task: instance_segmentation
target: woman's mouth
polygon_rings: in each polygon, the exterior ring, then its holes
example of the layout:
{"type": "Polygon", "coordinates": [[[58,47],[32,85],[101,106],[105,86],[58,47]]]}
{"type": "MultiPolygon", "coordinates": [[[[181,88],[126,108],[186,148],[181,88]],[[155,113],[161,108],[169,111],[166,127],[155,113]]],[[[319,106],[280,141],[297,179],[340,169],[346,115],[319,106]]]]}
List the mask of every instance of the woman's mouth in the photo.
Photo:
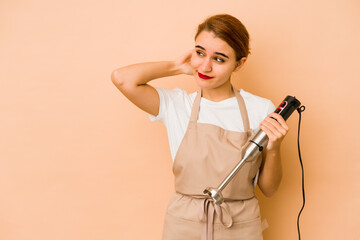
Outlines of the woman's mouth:
{"type": "Polygon", "coordinates": [[[201,72],[198,72],[198,76],[203,79],[209,79],[214,78],[209,76],[199,73],[201,72]]]}

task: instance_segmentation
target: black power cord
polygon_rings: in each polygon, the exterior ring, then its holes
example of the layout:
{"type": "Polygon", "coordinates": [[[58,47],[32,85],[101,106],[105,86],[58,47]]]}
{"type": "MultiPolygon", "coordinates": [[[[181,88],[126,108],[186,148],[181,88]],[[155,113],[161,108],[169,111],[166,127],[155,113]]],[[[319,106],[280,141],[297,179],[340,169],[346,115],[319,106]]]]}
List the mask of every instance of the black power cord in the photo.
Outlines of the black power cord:
{"type": "Polygon", "coordinates": [[[302,191],[303,203],[300,211],[299,212],[297,219],[297,224],[298,234],[299,240],[301,240],[300,231],[300,227],[299,223],[300,219],[300,216],[305,206],[305,197],[304,178],[304,171],[303,164],[301,156],[300,145],[300,130],[301,118],[301,114],[304,110],[305,112],[305,106],[300,106],[302,107],[297,108],[297,110],[299,114],[298,133],[297,143],[298,147],[298,153],[300,161],[301,168],[302,174],[302,191]]]}

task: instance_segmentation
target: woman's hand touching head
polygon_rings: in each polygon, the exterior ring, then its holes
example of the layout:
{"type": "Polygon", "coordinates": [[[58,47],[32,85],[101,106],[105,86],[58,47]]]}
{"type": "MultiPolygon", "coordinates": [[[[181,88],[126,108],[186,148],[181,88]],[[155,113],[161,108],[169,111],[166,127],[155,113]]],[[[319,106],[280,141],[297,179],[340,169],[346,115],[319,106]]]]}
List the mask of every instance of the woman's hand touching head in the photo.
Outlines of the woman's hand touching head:
{"type": "Polygon", "coordinates": [[[193,49],[188,51],[178,59],[175,62],[175,67],[180,70],[183,74],[192,75],[194,74],[194,70],[190,63],[192,55],[194,51],[193,49]]]}

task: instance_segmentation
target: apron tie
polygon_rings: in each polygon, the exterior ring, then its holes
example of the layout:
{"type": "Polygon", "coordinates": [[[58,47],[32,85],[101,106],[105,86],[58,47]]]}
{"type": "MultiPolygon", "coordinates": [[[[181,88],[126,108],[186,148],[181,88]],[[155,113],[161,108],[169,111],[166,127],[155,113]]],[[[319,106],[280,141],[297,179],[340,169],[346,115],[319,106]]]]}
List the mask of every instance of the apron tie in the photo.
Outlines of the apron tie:
{"type": "Polygon", "coordinates": [[[203,227],[202,236],[202,240],[213,240],[213,236],[214,218],[215,212],[219,217],[220,221],[224,227],[229,228],[232,226],[232,218],[229,209],[228,205],[224,202],[219,205],[215,204],[213,200],[209,198],[205,198],[202,205],[201,210],[199,214],[200,221],[204,222],[203,227]]]}

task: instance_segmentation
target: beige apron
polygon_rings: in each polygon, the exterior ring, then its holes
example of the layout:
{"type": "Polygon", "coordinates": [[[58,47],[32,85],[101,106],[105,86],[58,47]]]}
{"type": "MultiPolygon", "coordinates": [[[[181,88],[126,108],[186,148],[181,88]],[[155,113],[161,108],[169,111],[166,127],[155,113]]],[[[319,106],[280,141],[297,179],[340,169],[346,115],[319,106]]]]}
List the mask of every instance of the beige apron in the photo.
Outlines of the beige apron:
{"type": "Polygon", "coordinates": [[[228,239],[247,240],[262,240],[262,230],[259,205],[254,193],[253,181],[261,163],[261,155],[256,159],[245,164],[222,192],[225,201],[219,206],[213,203],[212,199],[202,193],[206,187],[217,187],[241,159],[244,151],[243,147],[254,134],[250,127],[244,100],[237,90],[233,89],[238,102],[244,127],[244,132],[237,132],[224,129],[215,125],[197,122],[202,92],[199,90],[193,104],[191,115],[187,130],[176,155],[173,167],[175,178],[175,192],[171,199],[166,214],[163,233],[163,240],[184,240],[207,239],[224,240],[228,239]]]}

